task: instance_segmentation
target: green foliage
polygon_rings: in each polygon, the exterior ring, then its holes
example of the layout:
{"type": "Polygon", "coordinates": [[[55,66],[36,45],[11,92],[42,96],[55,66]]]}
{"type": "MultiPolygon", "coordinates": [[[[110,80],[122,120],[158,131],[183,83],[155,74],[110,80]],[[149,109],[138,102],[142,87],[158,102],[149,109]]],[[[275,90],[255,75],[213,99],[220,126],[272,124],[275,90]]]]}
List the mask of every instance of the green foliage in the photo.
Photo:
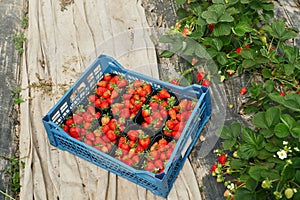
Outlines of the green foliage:
{"type": "Polygon", "coordinates": [[[290,41],[298,36],[295,27],[288,28],[284,19],[274,19],[274,5],[272,1],[264,0],[208,0],[204,1],[188,0],[177,0],[176,2],[181,5],[177,12],[180,20],[161,38],[160,42],[170,44],[171,48],[162,53],[161,57],[171,57],[178,54],[186,60],[188,65],[183,74],[189,74],[199,67],[209,67],[209,76],[223,80],[228,78],[234,73],[241,73],[248,72],[254,76],[248,95],[249,101],[245,103],[245,112],[252,115],[253,128],[243,127],[238,123],[233,123],[229,126],[220,127],[215,134],[221,138],[222,148],[213,151],[219,155],[218,160],[212,168],[212,175],[216,177],[217,182],[223,182],[227,189],[224,195],[227,199],[281,199],[300,198],[300,90],[300,64],[299,47],[290,45],[290,41]]]}
{"type": "Polygon", "coordinates": [[[25,29],[28,27],[28,23],[29,19],[28,17],[24,17],[20,19],[22,20],[21,21],[20,24],[21,22],[21,26],[24,30],[25,29]]]}
{"type": "MultiPolygon", "coordinates": [[[[9,161],[11,166],[6,169],[6,173],[7,173],[10,175],[11,179],[10,183],[8,184],[11,191],[17,196],[19,192],[21,187],[20,182],[20,167],[23,168],[25,167],[25,163],[24,162],[20,160],[20,158],[12,156],[13,157],[8,157],[4,155],[0,155],[0,157],[9,161]]],[[[4,192],[0,190],[1,194],[11,199],[15,199],[14,198],[4,192]]]]}
{"type": "MultiPolygon", "coordinates": [[[[226,177],[224,181],[226,186],[227,182],[235,183],[235,187],[230,192],[234,195],[234,199],[254,199],[259,196],[265,198],[270,195],[275,199],[279,196],[285,196],[284,191],[289,188],[296,191],[300,190],[299,180],[300,172],[300,115],[296,115],[299,113],[299,102],[300,95],[292,94],[282,97],[277,94],[268,95],[277,102],[277,106],[271,107],[262,112],[256,113],[253,117],[253,124],[256,129],[251,129],[247,127],[243,127],[238,123],[233,123],[229,126],[225,126],[217,130],[216,135],[223,139],[222,146],[223,149],[235,153],[227,155],[227,164],[223,165],[218,165],[218,170],[212,173],[219,178],[221,176],[226,177]],[[234,182],[244,182],[238,185],[234,182]]],[[[222,150],[214,150],[218,153],[223,152],[222,150]]]]}
{"type": "Polygon", "coordinates": [[[15,47],[19,54],[22,55],[24,51],[23,47],[23,43],[27,40],[26,39],[24,35],[24,32],[19,32],[21,33],[16,33],[13,38],[13,41],[15,45],[15,47]]]}
{"type": "Polygon", "coordinates": [[[217,72],[221,72],[219,77],[223,82],[224,78],[229,78],[228,71],[241,73],[247,71],[262,77],[262,85],[268,81],[268,85],[262,86],[259,92],[255,91],[251,92],[251,101],[257,103],[246,110],[247,113],[268,109],[263,107],[261,109],[257,105],[263,105],[269,101],[266,95],[272,92],[283,92],[284,94],[296,91],[300,91],[299,83],[300,77],[300,66],[299,47],[286,45],[288,40],[296,38],[297,34],[294,28],[288,28],[283,19],[274,19],[274,5],[271,1],[265,0],[222,0],[204,1],[178,0],[177,3],[185,5],[179,9],[177,13],[180,19],[170,31],[167,31],[160,41],[163,43],[171,43],[172,49],[162,52],[161,56],[168,58],[178,54],[190,63],[193,58],[202,61],[191,65],[196,66],[202,66],[208,60],[212,60],[218,67],[217,72]],[[272,81],[273,88],[269,87],[272,81]],[[260,92],[260,96],[256,95],[260,92]]]}
{"type": "Polygon", "coordinates": [[[19,104],[23,102],[25,102],[25,101],[20,93],[21,92],[21,88],[20,87],[16,87],[16,88],[11,89],[11,96],[13,100],[14,104],[19,104]]]}

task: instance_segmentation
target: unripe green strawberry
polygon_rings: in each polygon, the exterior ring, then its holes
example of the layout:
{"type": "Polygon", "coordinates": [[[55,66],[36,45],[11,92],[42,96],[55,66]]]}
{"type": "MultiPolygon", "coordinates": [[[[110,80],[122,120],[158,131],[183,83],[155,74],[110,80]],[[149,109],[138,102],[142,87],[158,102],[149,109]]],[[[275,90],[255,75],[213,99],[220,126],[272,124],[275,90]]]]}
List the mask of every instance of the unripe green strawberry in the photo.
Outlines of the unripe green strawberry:
{"type": "Polygon", "coordinates": [[[289,188],[287,188],[284,193],[287,199],[291,199],[293,197],[294,193],[293,189],[289,188]]]}
{"type": "Polygon", "coordinates": [[[266,189],[270,189],[272,186],[271,181],[267,180],[264,180],[261,185],[262,188],[266,189]]]}

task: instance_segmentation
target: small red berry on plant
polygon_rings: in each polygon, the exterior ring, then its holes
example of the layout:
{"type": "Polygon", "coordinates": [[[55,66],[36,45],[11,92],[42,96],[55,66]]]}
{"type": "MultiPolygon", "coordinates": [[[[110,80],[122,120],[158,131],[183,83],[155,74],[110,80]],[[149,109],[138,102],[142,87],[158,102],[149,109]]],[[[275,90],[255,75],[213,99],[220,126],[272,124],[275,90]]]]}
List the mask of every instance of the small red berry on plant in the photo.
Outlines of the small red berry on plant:
{"type": "Polygon", "coordinates": [[[223,165],[225,165],[227,156],[225,155],[227,154],[223,154],[218,157],[218,162],[223,165]]]}
{"type": "Polygon", "coordinates": [[[236,48],[236,51],[238,54],[242,54],[241,53],[242,48],[241,47],[237,47],[239,48],[236,48]]]}
{"type": "Polygon", "coordinates": [[[205,76],[205,73],[203,72],[197,72],[197,80],[199,84],[200,82],[201,81],[202,81],[205,76]]]}
{"type": "Polygon", "coordinates": [[[245,95],[247,92],[247,88],[246,87],[242,87],[240,90],[240,94],[243,95],[245,95]]]}
{"type": "Polygon", "coordinates": [[[213,164],[211,168],[211,172],[215,172],[215,171],[217,168],[217,163],[213,164]]]}
{"type": "Polygon", "coordinates": [[[247,49],[251,48],[250,47],[250,44],[248,44],[244,47],[247,49]]]}
{"type": "Polygon", "coordinates": [[[172,79],[170,82],[170,83],[175,85],[179,85],[179,83],[177,79],[172,79]]]}
{"type": "Polygon", "coordinates": [[[190,34],[190,29],[188,28],[184,28],[183,33],[184,36],[186,36],[190,34]]]}
{"type": "Polygon", "coordinates": [[[201,85],[207,87],[211,86],[210,85],[210,81],[208,80],[203,80],[201,85]]]}
{"type": "Polygon", "coordinates": [[[211,33],[214,29],[214,24],[209,24],[208,27],[209,25],[209,30],[211,33]]]}
{"type": "Polygon", "coordinates": [[[284,97],[285,96],[284,92],[280,92],[280,96],[284,97]]]}

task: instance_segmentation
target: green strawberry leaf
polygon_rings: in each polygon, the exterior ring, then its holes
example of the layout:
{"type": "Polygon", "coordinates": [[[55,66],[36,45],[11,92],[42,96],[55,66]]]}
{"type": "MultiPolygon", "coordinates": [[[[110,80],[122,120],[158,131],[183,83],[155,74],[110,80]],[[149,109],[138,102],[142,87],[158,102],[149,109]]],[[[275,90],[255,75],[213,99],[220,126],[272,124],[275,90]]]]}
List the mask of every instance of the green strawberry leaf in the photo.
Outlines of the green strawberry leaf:
{"type": "Polygon", "coordinates": [[[217,38],[213,38],[211,41],[211,43],[212,47],[216,49],[217,51],[221,51],[222,47],[223,47],[223,43],[221,39],[217,38]]]}
{"type": "Polygon", "coordinates": [[[282,138],[286,137],[290,134],[289,129],[284,123],[280,123],[276,125],[274,131],[276,136],[280,138],[282,138]]]}
{"type": "Polygon", "coordinates": [[[256,193],[245,188],[238,188],[234,196],[234,199],[237,200],[251,200],[256,199],[256,193]]]}
{"type": "Polygon", "coordinates": [[[214,30],[213,32],[214,36],[218,37],[222,36],[226,35],[225,36],[230,34],[231,32],[231,27],[230,23],[223,22],[225,23],[219,23],[215,25],[214,30]]]}
{"type": "Polygon", "coordinates": [[[261,176],[264,172],[268,170],[268,168],[264,166],[261,166],[258,165],[250,167],[249,171],[248,172],[251,177],[252,178],[257,181],[261,181],[262,180],[262,176],[261,176]]]}
{"type": "Polygon", "coordinates": [[[246,22],[241,22],[237,24],[234,28],[234,33],[239,36],[241,37],[245,35],[245,33],[250,32],[254,29],[246,22]]]}
{"type": "Polygon", "coordinates": [[[268,129],[268,127],[267,123],[265,119],[265,114],[264,112],[260,112],[256,114],[253,117],[253,123],[256,127],[260,128],[264,128],[268,129]]]}
{"type": "Polygon", "coordinates": [[[176,0],[177,5],[178,4],[182,4],[186,3],[186,0],[176,0]]]}
{"type": "Polygon", "coordinates": [[[174,52],[168,50],[164,50],[160,55],[160,57],[170,58],[171,57],[174,55],[174,52]]]}
{"type": "Polygon", "coordinates": [[[257,151],[255,146],[250,144],[246,144],[248,143],[241,145],[239,150],[238,151],[238,155],[243,159],[247,160],[249,159],[257,156],[259,152],[257,151]]]}
{"type": "Polygon", "coordinates": [[[295,120],[295,119],[288,114],[284,114],[280,116],[282,117],[280,118],[284,125],[285,124],[289,130],[290,129],[294,126],[294,125],[296,121],[295,120]]]}
{"type": "Polygon", "coordinates": [[[225,65],[228,61],[225,53],[223,52],[219,52],[217,55],[217,59],[218,63],[222,64],[220,65],[225,65]]]}
{"type": "Polygon", "coordinates": [[[280,119],[280,110],[276,107],[271,107],[273,108],[269,108],[266,112],[265,115],[266,123],[267,121],[267,126],[270,127],[273,125],[278,123],[280,119]]]}

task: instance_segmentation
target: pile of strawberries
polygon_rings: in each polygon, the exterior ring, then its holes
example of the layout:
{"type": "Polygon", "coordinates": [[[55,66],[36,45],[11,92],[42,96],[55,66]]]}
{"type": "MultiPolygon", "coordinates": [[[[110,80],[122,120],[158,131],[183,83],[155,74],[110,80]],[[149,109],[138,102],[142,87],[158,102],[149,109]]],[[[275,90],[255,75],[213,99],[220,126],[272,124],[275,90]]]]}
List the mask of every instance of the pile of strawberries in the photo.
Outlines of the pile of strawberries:
{"type": "Polygon", "coordinates": [[[196,102],[188,99],[182,99],[179,103],[176,97],[167,90],[163,88],[153,91],[152,84],[139,80],[134,80],[130,82],[123,76],[114,74],[105,74],[102,79],[98,83],[93,93],[88,96],[86,102],[76,108],[66,119],[61,126],[64,131],[72,137],[84,143],[121,161],[130,166],[156,173],[162,172],[176,145],[176,139],[180,138],[181,133],[195,106],[196,102]]]}
{"type": "Polygon", "coordinates": [[[151,97],[149,103],[142,106],[142,109],[141,114],[137,120],[137,123],[141,124],[144,127],[150,128],[153,130],[157,130],[161,128],[165,120],[167,119],[168,115],[168,110],[175,104],[176,100],[175,96],[172,96],[167,90],[163,89],[162,89],[152,96],[151,97]]]}
{"type": "Polygon", "coordinates": [[[143,168],[147,171],[149,171],[155,173],[159,173],[163,172],[166,166],[166,165],[172,154],[176,145],[176,140],[174,140],[168,141],[166,138],[162,137],[157,137],[157,141],[152,144],[149,151],[147,153],[145,162],[143,164],[143,168]]]}
{"type": "Polygon", "coordinates": [[[127,132],[128,133],[121,137],[120,138],[118,143],[118,147],[115,152],[115,158],[116,158],[130,166],[138,167],[137,166],[143,154],[144,156],[145,151],[148,147],[150,145],[151,139],[150,135],[145,132],[144,130],[140,129],[136,128],[138,129],[132,129],[127,132]]]}
{"type": "Polygon", "coordinates": [[[69,134],[71,136],[76,139],[81,140],[85,137],[83,136],[94,127],[99,125],[98,120],[99,116],[101,115],[99,111],[96,111],[95,107],[90,105],[86,107],[83,107],[83,105],[79,105],[77,109],[71,116],[67,117],[65,121],[61,126],[65,132],[69,134]]]}
{"type": "Polygon", "coordinates": [[[126,87],[126,91],[125,92],[122,96],[120,102],[117,102],[113,104],[111,109],[113,117],[120,119],[121,117],[120,123],[124,122],[129,119],[133,119],[141,108],[143,104],[144,104],[148,97],[152,92],[152,87],[150,84],[140,80],[135,80],[135,81],[126,87]]]}
{"type": "Polygon", "coordinates": [[[168,110],[168,113],[170,117],[166,122],[164,126],[163,131],[164,135],[177,139],[180,137],[185,125],[193,111],[195,107],[196,103],[196,101],[187,99],[181,99],[178,105],[174,106],[168,110]]]}
{"type": "Polygon", "coordinates": [[[94,106],[103,109],[108,109],[111,104],[118,98],[124,88],[128,85],[128,81],[123,76],[108,74],[106,74],[103,78],[102,80],[97,83],[97,87],[95,93],[90,95],[88,98],[89,102],[93,103],[94,106]]]}

